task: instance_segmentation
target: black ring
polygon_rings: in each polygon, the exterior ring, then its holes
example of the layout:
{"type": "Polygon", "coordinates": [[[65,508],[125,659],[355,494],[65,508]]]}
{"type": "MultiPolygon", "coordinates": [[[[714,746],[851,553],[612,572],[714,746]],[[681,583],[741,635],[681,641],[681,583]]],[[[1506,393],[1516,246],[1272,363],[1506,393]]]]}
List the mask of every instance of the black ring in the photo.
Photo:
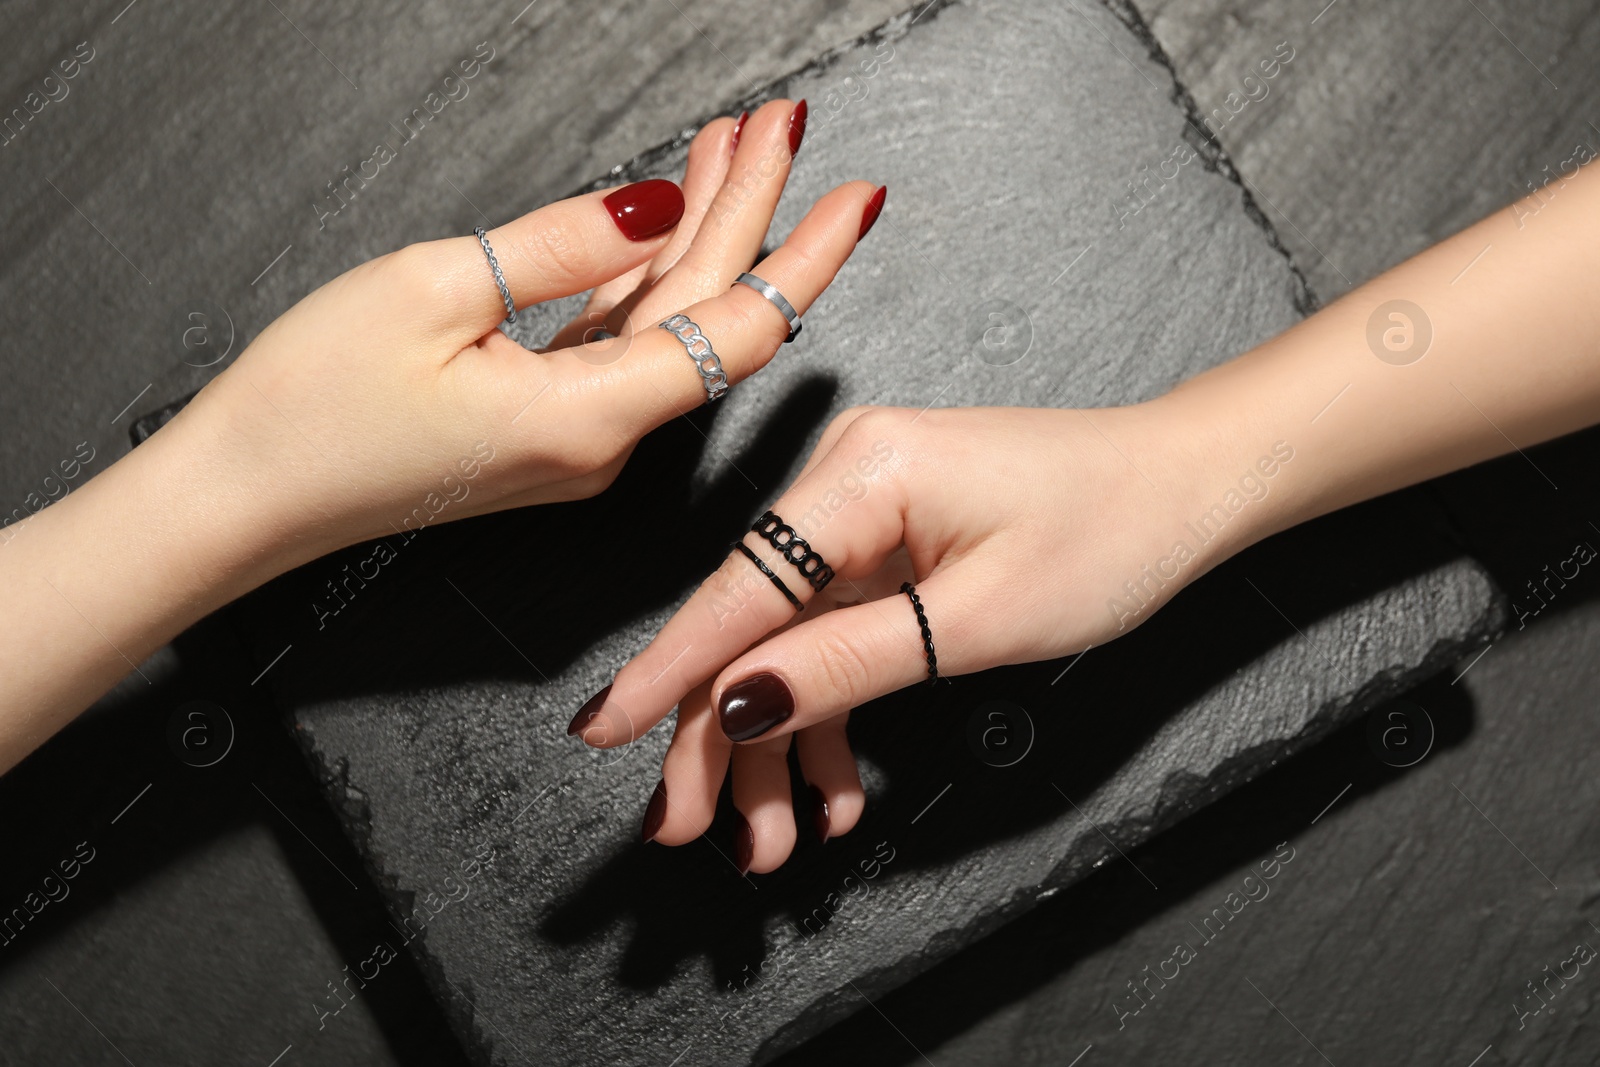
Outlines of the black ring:
{"type": "Polygon", "coordinates": [[[797,612],[803,610],[803,605],[776,573],[771,570],[752,550],[741,541],[734,543],[733,547],[739,549],[768,578],[793,606],[797,612]]]}
{"type": "Polygon", "coordinates": [[[751,530],[766,540],[806,577],[815,591],[820,592],[834,578],[834,572],[812,548],[807,541],[800,537],[794,528],[785,523],[769,509],[751,525],[751,530]]]}
{"type": "Polygon", "coordinates": [[[928,668],[929,684],[934,684],[937,680],[937,661],[934,644],[928,620],[921,601],[912,583],[904,582],[899,590],[909,596],[920,628],[928,668]]]}

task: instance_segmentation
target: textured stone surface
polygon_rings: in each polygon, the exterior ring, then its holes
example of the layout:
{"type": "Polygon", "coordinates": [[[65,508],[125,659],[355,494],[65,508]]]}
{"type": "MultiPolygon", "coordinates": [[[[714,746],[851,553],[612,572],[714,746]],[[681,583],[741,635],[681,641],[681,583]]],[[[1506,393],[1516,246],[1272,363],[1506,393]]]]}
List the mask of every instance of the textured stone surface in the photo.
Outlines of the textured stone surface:
{"type": "Polygon", "coordinates": [[[1211,124],[1321,298],[1331,298],[1494,211],[1558,173],[1580,142],[1600,151],[1600,74],[1589,59],[1600,46],[1600,9],[1586,0],[1476,0],[1472,3],[1384,3],[1356,0],[1139,0],[1137,5],[1205,116],[1221,109],[1211,124]],[[1260,63],[1271,60],[1280,43],[1294,50],[1294,58],[1271,80],[1261,78],[1260,63]]]}
{"type": "MultiPolygon", "coordinates": [[[[1414,696],[1439,726],[1436,754],[1414,772],[1394,773],[1375,761],[1360,723],[1130,856],[1164,888],[1157,894],[1127,865],[1116,865],[880,1001],[870,1008],[783,1062],[824,1062],[841,1056],[886,1064],[923,1062],[908,1040],[941,1064],[1061,1064],[1094,1043],[1086,1063],[1217,1062],[1325,1064],[1326,1060],[1265,1002],[1268,997],[1335,1062],[1575,1063],[1593,1060],[1594,997],[1580,980],[1520,1030],[1512,1005],[1532,1007],[1526,987],[1594,937],[1593,790],[1580,755],[1592,750],[1596,587],[1586,572],[1537,599],[1528,589],[1594,536],[1600,504],[1593,431],[1441,480],[1455,532],[1513,597],[1512,611],[1531,631],[1458,663],[1414,696]],[[1279,881],[1273,903],[1255,907],[1149,1008],[1119,1031],[1113,1002],[1128,1003],[1127,982],[1170,956],[1177,942],[1281,840],[1291,839],[1308,865],[1279,881]],[[1306,824],[1349,784],[1354,787],[1313,826],[1306,824]],[[1561,888],[1544,882],[1519,849],[1561,888]]],[[[1596,69],[1576,62],[1594,33],[1592,5],[1513,3],[1455,5],[1144,0],[1140,4],[1203,112],[1216,108],[1280,42],[1292,42],[1297,58],[1218,132],[1320,295],[1332,296],[1507,202],[1582,141],[1595,146],[1596,69]],[[1511,41],[1562,87],[1554,94],[1511,41]]]]}
{"type": "MultiPolygon", "coordinates": [[[[1278,539],[1215,573],[1131,638],[1092,652],[1054,685],[1067,663],[1012,670],[958,683],[931,709],[911,693],[857,716],[852,735],[868,767],[869,819],[849,838],[805,849],[778,875],[741,881],[718,850],[729,829],[721,819],[705,842],[672,851],[633,844],[666,735],[653,735],[621,753],[588,753],[564,736],[565,720],[715,563],[727,532],[759,511],[796,469],[830,412],[856,402],[1112,404],[1146,397],[1293,322],[1306,294],[1221,164],[1190,163],[1123,227],[1117,220],[1129,177],[1170,157],[1187,136],[1181,91],[1117,16],[1094,4],[1044,10],[1001,2],[938,6],[773,89],[822,101],[873,54],[879,70],[830,121],[814,121],[775,232],[784,233],[812,195],[857,175],[891,185],[890,209],[790,351],[712,412],[672,424],[643,445],[615,489],[600,500],[431,530],[319,629],[316,603],[362,548],[286,577],[237,612],[263,666],[288,649],[267,680],[295,715],[357,838],[404,916],[433,891],[437,913],[414,948],[479,1060],[574,1062],[736,1062],[775,1055],[977,938],[1281,757],[1448,662],[1494,628],[1498,607],[1482,572],[1459,561],[1428,494],[1395,497],[1278,539]],[[966,728],[991,698],[1024,707],[1037,736],[1020,764],[994,769],[968,748],[966,728]],[[641,510],[664,519],[653,556],[639,567],[573,567],[570,545],[609,560],[637,550],[615,531],[641,510]],[[1014,304],[1034,331],[1026,355],[976,348],[993,298],[1014,304]],[[840,909],[824,933],[807,938],[796,924],[827,909],[863,862],[876,874],[871,895],[840,909]],[[494,852],[465,901],[444,905],[449,883],[480,849],[494,852]],[[1035,136],[995,117],[1026,113],[1035,136]]],[[[653,152],[635,173],[670,173],[682,150],[653,152]]]]}
{"type": "MultiPolygon", "coordinates": [[[[232,354],[303,293],[373,253],[416,239],[466,231],[480,208],[498,218],[568,191],[579,182],[676,133],[682,121],[723,105],[892,15],[901,0],[777,0],[755,6],[690,0],[671,4],[365,3],[358,12],[289,1],[225,9],[200,0],[0,5],[0,116],[31,92],[78,43],[95,53],[0,153],[0,511],[23,506],[29,493],[60,492],[44,481],[82,441],[96,449],[92,475],[127,450],[129,423],[187,394],[227,362],[209,368],[210,354],[178,343],[191,311],[209,313],[232,354]],[[497,48],[489,70],[358,201],[319,231],[313,202],[481,41],[497,48]]],[[[124,687],[0,784],[9,814],[0,888],[8,909],[86,835],[101,847],[99,856],[63,904],[0,953],[0,1064],[123,1062],[44,978],[53,980],[135,1062],[268,1062],[292,1041],[282,1064],[443,1064],[461,1062],[411,963],[386,966],[382,977],[318,1036],[313,1003],[389,929],[359,860],[251,682],[264,664],[252,664],[216,633],[162,654],[158,687],[124,687]],[[238,745],[225,761],[205,770],[184,766],[165,739],[169,717],[187,699],[219,700],[236,717],[238,745]],[[148,783],[151,791],[114,827],[109,822],[148,783]]]]}
{"type": "Polygon", "coordinates": [[[1409,695],[1438,729],[1433,750],[1406,771],[1376,760],[1361,722],[1261,778],[1129,857],[1160,886],[1155,892],[1129,864],[1117,862],[877,1003],[781,1063],[923,1063],[917,1049],[941,1066],[1059,1065],[1093,1045],[1083,1062],[1119,1066],[1165,1062],[1300,1065],[1413,1063],[1564,1065],[1594,1061],[1597,993],[1591,964],[1546,982],[1581,942],[1600,951],[1599,788],[1583,756],[1600,743],[1593,696],[1600,689],[1600,608],[1591,598],[1558,619],[1498,641],[1480,662],[1463,664],[1409,695]],[[1196,927],[1287,840],[1295,855],[1208,944],[1196,927]],[[1196,956],[1139,1011],[1127,984],[1159,971],[1179,942],[1192,946],[1196,956]]]}

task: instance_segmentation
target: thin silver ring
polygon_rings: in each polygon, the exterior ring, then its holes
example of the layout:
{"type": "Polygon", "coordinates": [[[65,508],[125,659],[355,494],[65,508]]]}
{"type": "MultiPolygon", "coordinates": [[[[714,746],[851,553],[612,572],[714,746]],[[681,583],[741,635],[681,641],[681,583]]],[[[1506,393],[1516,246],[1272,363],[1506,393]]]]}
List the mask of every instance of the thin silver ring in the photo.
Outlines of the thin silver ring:
{"type": "Polygon", "coordinates": [[[745,272],[738,276],[734,284],[742,284],[754,290],[764,297],[785,317],[789,324],[791,330],[783,343],[793,342],[801,332],[802,326],[799,315],[791,304],[778,289],[752,273],[745,272]]]}
{"type": "Polygon", "coordinates": [[[719,358],[698,325],[684,315],[676,314],[657,325],[673,334],[685,347],[701,378],[709,403],[718,399],[729,390],[729,381],[719,358]]]}
{"type": "Polygon", "coordinates": [[[501,268],[488,240],[485,228],[479,225],[474,232],[486,255],[507,312],[506,322],[516,323],[516,308],[501,268]]]}

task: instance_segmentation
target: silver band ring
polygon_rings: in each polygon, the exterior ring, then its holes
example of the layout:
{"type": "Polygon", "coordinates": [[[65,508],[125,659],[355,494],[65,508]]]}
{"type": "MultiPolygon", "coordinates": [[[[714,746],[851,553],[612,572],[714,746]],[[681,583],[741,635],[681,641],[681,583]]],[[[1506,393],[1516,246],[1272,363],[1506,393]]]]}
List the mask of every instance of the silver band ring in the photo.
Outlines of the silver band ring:
{"type": "Polygon", "coordinates": [[[709,403],[718,399],[729,390],[729,381],[719,358],[697,324],[682,314],[676,314],[659,324],[660,328],[668,330],[684,345],[700,376],[709,403]]]}
{"type": "Polygon", "coordinates": [[[793,342],[801,332],[802,326],[799,315],[791,304],[778,289],[757,276],[747,272],[739,275],[734,284],[742,284],[756,291],[766,299],[785,317],[789,324],[791,330],[783,343],[793,342]]]}
{"type": "Polygon", "coordinates": [[[486,256],[507,312],[506,322],[516,323],[516,308],[501,268],[488,240],[485,228],[479,225],[474,232],[486,256]]]}

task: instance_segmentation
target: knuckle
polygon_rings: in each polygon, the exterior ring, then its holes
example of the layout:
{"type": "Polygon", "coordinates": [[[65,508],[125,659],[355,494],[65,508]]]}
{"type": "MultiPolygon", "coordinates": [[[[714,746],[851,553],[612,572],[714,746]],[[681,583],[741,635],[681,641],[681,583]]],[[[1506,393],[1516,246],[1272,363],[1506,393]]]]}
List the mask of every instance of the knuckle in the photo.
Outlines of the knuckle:
{"type": "Polygon", "coordinates": [[[841,433],[861,418],[878,409],[871,405],[857,405],[847,409],[834,418],[829,427],[841,433]]]}
{"type": "Polygon", "coordinates": [[[519,244],[520,249],[544,279],[570,283],[588,275],[584,265],[592,258],[581,229],[562,219],[544,225],[531,228],[519,244]]]}
{"type": "Polygon", "coordinates": [[[826,632],[817,638],[814,648],[819,679],[826,685],[833,700],[840,708],[853,708],[869,693],[870,669],[864,657],[842,634],[826,632]]]}
{"type": "Polygon", "coordinates": [[[449,264],[434,242],[422,242],[408,245],[371,261],[369,268],[382,290],[408,306],[433,306],[451,299],[452,282],[449,264]]]}

